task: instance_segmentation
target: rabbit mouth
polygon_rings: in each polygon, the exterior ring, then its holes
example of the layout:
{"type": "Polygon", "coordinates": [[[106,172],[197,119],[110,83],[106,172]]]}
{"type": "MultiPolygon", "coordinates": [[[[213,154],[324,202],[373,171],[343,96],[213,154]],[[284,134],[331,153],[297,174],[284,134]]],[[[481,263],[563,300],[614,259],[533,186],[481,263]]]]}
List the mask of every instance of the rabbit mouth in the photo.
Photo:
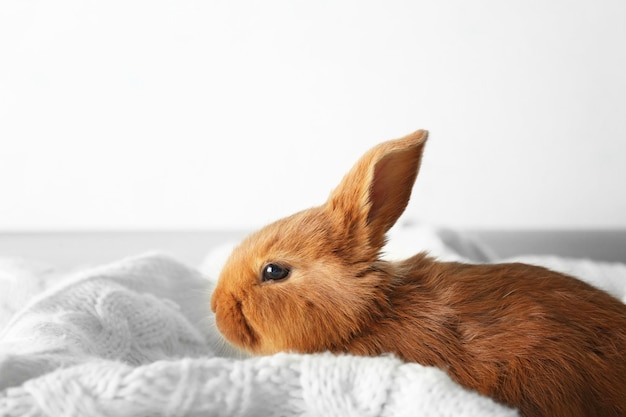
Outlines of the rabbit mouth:
{"type": "Polygon", "coordinates": [[[243,306],[241,301],[232,297],[228,305],[223,308],[217,308],[216,315],[216,323],[219,330],[229,342],[247,351],[253,351],[258,344],[259,337],[252,327],[249,323],[243,311],[243,306]]]}

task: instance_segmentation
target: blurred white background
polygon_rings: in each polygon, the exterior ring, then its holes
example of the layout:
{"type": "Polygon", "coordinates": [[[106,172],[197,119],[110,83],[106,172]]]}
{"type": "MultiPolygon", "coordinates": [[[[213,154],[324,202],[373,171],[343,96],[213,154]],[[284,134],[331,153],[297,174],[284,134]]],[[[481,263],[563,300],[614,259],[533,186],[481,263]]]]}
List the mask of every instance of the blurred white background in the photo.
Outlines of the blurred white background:
{"type": "Polygon", "coordinates": [[[460,228],[626,228],[626,2],[620,0],[293,1],[81,0],[4,0],[0,5],[0,231],[33,230],[239,229],[252,227],[321,202],[359,156],[376,143],[426,127],[432,134],[406,218],[460,228]]]}

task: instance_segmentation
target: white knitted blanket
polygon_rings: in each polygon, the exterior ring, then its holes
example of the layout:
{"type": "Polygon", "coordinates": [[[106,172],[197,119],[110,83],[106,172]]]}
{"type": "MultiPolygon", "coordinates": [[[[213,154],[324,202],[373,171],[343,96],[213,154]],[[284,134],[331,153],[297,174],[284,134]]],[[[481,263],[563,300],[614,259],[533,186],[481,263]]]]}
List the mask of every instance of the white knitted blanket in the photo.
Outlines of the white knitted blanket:
{"type": "MultiPolygon", "coordinates": [[[[516,416],[516,412],[455,384],[441,370],[402,362],[390,356],[371,358],[352,356],[279,354],[265,357],[245,358],[228,356],[224,343],[214,328],[209,302],[211,283],[198,272],[164,256],[147,255],[122,260],[117,263],[83,271],[64,280],[49,270],[0,259],[0,416],[356,416],[516,416]],[[25,298],[32,299],[7,322],[6,314],[25,298]]],[[[623,297],[626,272],[626,266],[601,264],[598,268],[588,261],[583,265],[592,280],[602,281],[604,276],[610,290],[623,297]]],[[[561,267],[580,270],[580,263],[563,261],[561,267]]]]}

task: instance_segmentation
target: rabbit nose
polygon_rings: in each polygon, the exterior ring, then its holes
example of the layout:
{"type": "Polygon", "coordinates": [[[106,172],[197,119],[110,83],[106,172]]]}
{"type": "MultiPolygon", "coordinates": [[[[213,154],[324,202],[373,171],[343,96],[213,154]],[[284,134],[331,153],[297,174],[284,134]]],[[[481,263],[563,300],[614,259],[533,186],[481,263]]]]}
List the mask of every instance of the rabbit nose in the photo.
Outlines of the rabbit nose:
{"type": "Polygon", "coordinates": [[[213,292],[210,302],[211,306],[211,309],[213,313],[216,313],[218,301],[217,300],[219,297],[219,293],[220,291],[217,287],[213,292]]]}

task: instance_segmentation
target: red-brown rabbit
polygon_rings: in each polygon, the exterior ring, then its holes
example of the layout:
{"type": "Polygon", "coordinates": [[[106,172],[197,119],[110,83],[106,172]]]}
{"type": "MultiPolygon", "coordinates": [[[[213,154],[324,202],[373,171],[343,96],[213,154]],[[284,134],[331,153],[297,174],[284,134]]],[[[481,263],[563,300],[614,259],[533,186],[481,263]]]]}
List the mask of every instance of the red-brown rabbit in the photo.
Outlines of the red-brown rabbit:
{"type": "Polygon", "coordinates": [[[388,262],[380,259],[386,233],[406,208],[419,167],[428,132],[420,130],[403,138],[378,144],[362,157],[332,193],[326,203],[275,222],[248,237],[234,251],[224,267],[211,300],[219,330],[234,346],[254,354],[270,354],[281,351],[308,353],[326,351],[372,356],[390,352],[404,360],[440,367],[459,383],[518,409],[526,417],[626,416],[626,305],[606,293],[572,277],[535,266],[520,264],[479,265],[439,262],[423,253],[401,262],[388,262]]]}

